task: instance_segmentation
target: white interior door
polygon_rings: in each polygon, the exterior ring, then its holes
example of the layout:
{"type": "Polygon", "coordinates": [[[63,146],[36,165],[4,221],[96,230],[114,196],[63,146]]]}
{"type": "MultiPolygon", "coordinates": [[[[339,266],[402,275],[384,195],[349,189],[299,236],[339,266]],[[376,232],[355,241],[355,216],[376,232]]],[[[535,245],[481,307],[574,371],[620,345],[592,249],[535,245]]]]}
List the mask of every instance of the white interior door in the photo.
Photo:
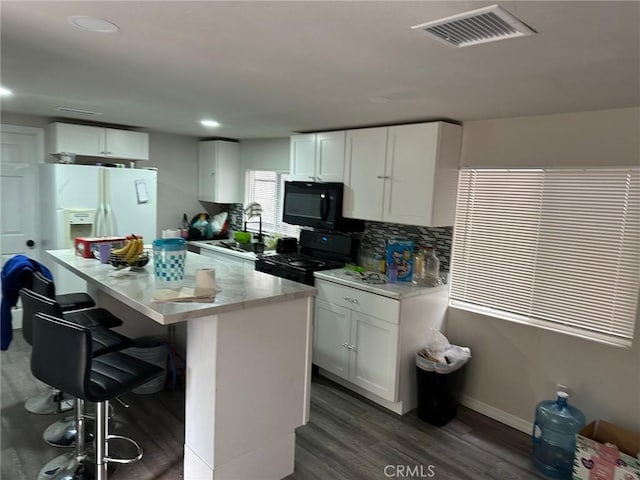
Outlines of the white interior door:
{"type": "MultiPolygon", "coordinates": [[[[39,239],[36,228],[39,223],[38,210],[38,164],[44,161],[44,134],[43,129],[2,124],[0,128],[0,198],[0,250],[3,266],[8,258],[18,254],[22,254],[40,260],[39,239]]],[[[20,328],[22,324],[22,310],[18,308],[12,312],[13,328],[20,328]]]]}

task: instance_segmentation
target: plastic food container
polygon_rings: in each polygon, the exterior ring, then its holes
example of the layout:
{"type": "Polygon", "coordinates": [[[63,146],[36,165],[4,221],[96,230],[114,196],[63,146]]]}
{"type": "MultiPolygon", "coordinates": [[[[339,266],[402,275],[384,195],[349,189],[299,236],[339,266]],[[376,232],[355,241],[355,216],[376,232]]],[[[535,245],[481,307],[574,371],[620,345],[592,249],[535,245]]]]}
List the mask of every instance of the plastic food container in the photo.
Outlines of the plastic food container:
{"type": "Polygon", "coordinates": [[[179,289],[182,285],[184,278],[186,255],[186,245],[184,239],[179,238],[154,239],[153,246],[154,269],[157,288],[172,289],[179,289]]]}

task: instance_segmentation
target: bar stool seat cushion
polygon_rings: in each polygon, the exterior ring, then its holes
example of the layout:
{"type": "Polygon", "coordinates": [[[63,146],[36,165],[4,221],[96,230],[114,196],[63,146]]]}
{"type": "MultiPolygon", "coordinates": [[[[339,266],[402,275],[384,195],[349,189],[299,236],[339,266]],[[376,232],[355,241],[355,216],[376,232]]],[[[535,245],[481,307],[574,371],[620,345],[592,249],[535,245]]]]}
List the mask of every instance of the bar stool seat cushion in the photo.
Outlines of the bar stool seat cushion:
{"type": "Polygon", "coordinates": [[[133,340],[125,336],[101,326],[91,327],[92,347],[92,352],[93,356],[99,356],[107,353],[121,350],[133,346],[134,344],[133,340]]]}
{"type": "Polygon", "coordinates": [[[86,327],[90,327],[101,326],[107,328],[114,328],[122,325],[123,321],[114,315],[106,309],[97,307],[78,310],[64,312],[64,318],[86,327]]]}
{"type": "Polygon", "coordinates": [[[85,393],[85,399],[94,402],[102,402],[132,390],[163,373],[163,369],[144,361],[119,352],[105,354],[92,359],[91,367],[90,380],[85,393]]]}
{"type": "Polygon", "coordinates": [[[77,292],[57,295],[54,281],[39,271],[33,271],[32,285],[31,289],[35,292],[46,297],[53,299],[59,304],[62,311],[76,310],[86,308],[90,308],[95,306],[95,302],[91,296],[84,292],[77,292]]]}
{"type": "Polygon", "coordinates": [[[55,299],[60,305],[63,311],[75,310],[94,307],[95,306],[95,302],[92,297],[88,294],[83,292],[75,292],[73,293],[56,295],[55,299]]]}

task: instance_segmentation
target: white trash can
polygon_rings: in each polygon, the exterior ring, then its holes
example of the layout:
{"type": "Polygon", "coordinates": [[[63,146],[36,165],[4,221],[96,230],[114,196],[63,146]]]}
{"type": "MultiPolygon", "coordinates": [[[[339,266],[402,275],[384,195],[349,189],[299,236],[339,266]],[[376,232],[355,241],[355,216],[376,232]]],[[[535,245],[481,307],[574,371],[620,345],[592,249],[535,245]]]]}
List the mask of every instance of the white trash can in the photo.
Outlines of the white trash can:
{"type": "Polygon", "coordinates": [[[160,337],[147,336],[134,339],[134,346],[124,350],[122,352],[133,357],[147,362],[162,368],[163,374],[135,389],[131,392],[138,394],[151,394],[159,392],[163,390],[165,385],[169,348],[165,340],[160,337]]]}

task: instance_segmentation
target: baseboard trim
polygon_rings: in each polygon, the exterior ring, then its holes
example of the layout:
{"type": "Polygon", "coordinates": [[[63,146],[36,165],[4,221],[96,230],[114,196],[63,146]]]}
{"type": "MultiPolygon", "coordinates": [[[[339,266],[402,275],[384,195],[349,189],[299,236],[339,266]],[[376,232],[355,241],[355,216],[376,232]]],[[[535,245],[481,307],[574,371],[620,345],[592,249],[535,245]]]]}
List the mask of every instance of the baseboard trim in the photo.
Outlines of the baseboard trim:
{"type": "Polygon", "coordinates": [[[497,421],[523,432],[527,434],[531,434],[533,426],[531,422],[525,420],[503,411],[466,395],[462,395],[461,404],[473,410],[497,421]]]}

